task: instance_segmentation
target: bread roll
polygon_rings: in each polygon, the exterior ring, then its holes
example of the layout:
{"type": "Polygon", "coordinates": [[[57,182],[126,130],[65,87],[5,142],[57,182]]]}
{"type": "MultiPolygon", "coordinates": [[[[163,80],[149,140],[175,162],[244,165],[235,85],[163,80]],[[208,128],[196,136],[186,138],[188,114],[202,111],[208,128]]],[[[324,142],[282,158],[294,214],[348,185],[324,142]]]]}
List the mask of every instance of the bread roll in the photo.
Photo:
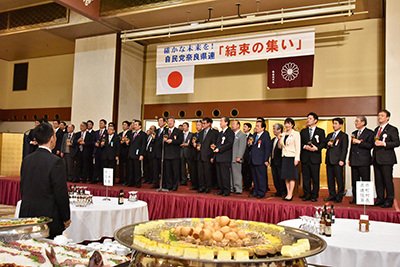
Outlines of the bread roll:
{"type": "Polygon", "coordinates": [[[224,235],[221,233],[223,232],[217,231],[212,234],[212,239],[213,239],[217,242],[221,242],[223,239],[224,235]]]}
{"type": "Polygon", "coordinates": [[[182,235],[181,232],[182,226],[177,226],[175,229],[174,234],[178,236],[182,235]]]}
{"type": "Polygon", "coordinates": [[[184,226],[186,227],[182,227],[181,231],[181,235],[185,236],[186,237],[193,234],[193,229],[189,226],[184,226]]]}
{"type": "Polygon", "coordinates": [[[230,232],[231,232],[231,228],[229,226],[225,226],[221,228],[220,231],[225,235],[230,232]]]}
{"type": "Polygon", "coordinates": [[[219,223],[221,227],[223,227],[229,225],[230,221],[229,217],[225,216],[221,216],[223,217],[220,217],[219,223]]]}
{"type": "Polygon", "coordinates": [[[199,236],[202,241],[211,239],[212,235],[212,232],[211,231],[207,229],[204,229],[200,231],[199,236]]]}

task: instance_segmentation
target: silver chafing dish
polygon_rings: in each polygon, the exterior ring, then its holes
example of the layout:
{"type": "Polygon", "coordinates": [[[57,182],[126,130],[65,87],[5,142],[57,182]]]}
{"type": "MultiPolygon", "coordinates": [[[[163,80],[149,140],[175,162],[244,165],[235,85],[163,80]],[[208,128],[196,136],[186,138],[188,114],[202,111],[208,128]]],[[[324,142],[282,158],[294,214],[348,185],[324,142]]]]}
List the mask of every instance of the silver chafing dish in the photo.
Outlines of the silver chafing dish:
{"type": "MultiPolygon", "coordinates": [[[[207,266],[208,267],[233,266],[238,267],[240,266],[257,267],[261,266],[266,267],[278,267],[283,266],[304,267],[309,266],[307,263],[306,258],[320,253],[326,248],[327,244],[322,238],[314,234],[294,228],[282,226],[285,230],[285,235],[294,240],[306,238],[309,239],[310,245],[310,250],[297,257],[284,257],[279,254],[255,259],[251,259],[247,261],[239,261],[233,260],[229,261],[190,259],[162,254],[147,250],[134,244],[133,243],[133,236],[134,228],[141,223],[126,226],[119,229],[114,233],[114,238],[120,243],[134,250],[133,251],[131,262],[129,266],[148,267],[180,266],[199,267],[207,266]]],[[[187,224],[192,219],[188,218],[184,218],[182,219],[169,219],[163,220],[167,224],[175,225],[180,224],[187,224]]]]}
{"type": "MultiPolygon", "coordinates": [[[[49,230],[48,223],[52,222],[52,219],[45,217],[40,223],[26,224],[22,225],[4,226],[0,226],[0,242],[8,244],[12,241],[25,239],[36,238],[41,238],[49,236],[49,230]]],[[[13,218],[9,219],[1,219],[0,221],[15,221],[22,220],[28,218],[13,218]]]]}

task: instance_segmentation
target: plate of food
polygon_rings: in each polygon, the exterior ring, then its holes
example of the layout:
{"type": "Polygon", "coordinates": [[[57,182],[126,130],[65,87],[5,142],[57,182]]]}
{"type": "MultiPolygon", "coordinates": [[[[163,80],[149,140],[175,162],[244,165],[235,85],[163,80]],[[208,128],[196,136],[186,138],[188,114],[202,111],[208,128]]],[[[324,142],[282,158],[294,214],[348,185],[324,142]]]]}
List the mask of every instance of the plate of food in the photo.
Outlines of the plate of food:
{"type": "Polygon", "coordinates": [[[23,227],[29,227],[43,224],[47,224],[53,221],[51,220],[53,219],[46,217],[35,217],[33,218],[20,218],[4,219],[0,219],[0,231],[6,231],[12,229],[23,227]]]}
{"type": "Polygon", "coordinates": [[[162,258],[213,263],[259,263],[294,260],[308,257],[322,252],[326,247],[326,242],[318,236],[302,230],[260,222],[237,220],[233,220],[224,215],[214,218],[189,218],[158,220],[126,226],[117,230],[114,234],[115,239],[120,243],[144,254],[162,258]]]}

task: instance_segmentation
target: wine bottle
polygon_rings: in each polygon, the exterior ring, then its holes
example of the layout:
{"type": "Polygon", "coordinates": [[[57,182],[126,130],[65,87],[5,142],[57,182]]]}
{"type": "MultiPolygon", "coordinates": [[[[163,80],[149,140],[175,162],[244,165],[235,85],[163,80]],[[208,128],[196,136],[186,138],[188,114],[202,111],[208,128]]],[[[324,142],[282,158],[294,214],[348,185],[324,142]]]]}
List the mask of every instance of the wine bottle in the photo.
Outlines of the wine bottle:
{"type": "Polygon", "coordinates": [[[327,237],[331,237],[332,232],[331,223],[331,216],[332,215],[328,214],[325,227],[325,236],[327,237]]]}
{"type": "Polygon", "coordinates": [[[118,203],[120,205],[124,204],[124,193],[122,189],[121,189],[119,194],[118,203]]]}
{"type": "Polygon", "coordinates": [[[332,202],[330,212],[331,219],[331,223],[334,224],[335,222],[335,215],[334,206],[332,202]]]}

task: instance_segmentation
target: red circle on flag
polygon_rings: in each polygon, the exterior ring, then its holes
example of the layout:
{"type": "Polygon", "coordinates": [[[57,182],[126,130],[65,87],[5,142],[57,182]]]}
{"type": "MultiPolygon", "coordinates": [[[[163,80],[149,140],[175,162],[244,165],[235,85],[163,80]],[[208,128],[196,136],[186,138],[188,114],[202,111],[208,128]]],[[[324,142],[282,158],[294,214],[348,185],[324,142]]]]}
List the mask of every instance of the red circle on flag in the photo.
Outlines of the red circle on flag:
{"type": "Polygon", "coordinates": [[[182,84],[183,78],[181,73],[177,71],[174,71],[170,73],[167,80],[168,81],[168,85],[172,87],[172,88],[176,88],[180,86],[182,84]]]}

